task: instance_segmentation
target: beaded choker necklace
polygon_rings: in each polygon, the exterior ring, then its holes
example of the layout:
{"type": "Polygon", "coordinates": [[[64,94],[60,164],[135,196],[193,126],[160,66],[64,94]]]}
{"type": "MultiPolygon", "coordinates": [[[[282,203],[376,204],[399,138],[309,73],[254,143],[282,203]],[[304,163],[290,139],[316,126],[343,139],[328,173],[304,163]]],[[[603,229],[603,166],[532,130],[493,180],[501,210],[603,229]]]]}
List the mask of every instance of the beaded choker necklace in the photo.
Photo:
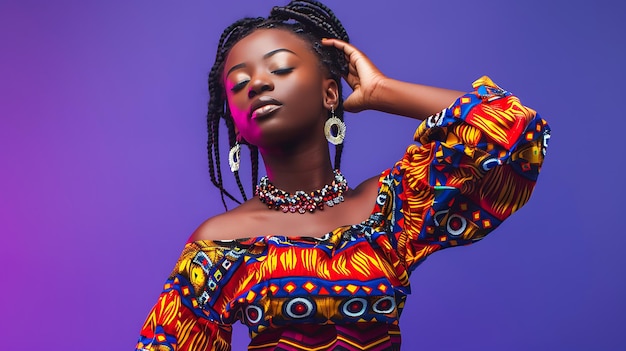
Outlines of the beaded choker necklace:
{"type": "Polygon", "coordinates": [[[330,185],[325,185],[322,189],[307,193],[303,191],[296,191],[293,195],[277,188],[270,182],[267,176],[262,177],[259,184],[256,188],[255,195],[259,197],[260,201],[267,205],[271,209],[280,210],[285,213],[289,212],[293,213],[297,212],[301,214],[308,212],[313,212],[316,210],[323,210],[325,205],[331,207],[344,201],[343,193],[348,189],[347,181],[343,175],[337,170],[334,171],[335,179],[330,185]]]}

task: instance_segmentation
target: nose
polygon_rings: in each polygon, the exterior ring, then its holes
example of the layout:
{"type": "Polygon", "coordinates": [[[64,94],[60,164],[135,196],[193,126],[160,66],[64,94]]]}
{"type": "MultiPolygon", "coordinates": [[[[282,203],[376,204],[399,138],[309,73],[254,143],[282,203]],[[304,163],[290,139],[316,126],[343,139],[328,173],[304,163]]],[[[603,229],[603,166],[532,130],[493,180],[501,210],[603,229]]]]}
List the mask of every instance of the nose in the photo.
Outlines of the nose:
{"type": "Polygon", "coordinates": [[[249,99],[259,94],[267,91],[271,91],[274,89],[274,85],[272,81],[268,76],[264,74],[260,74],[255,77],[249,86],[250,87],[248,93],[249,99]]]}

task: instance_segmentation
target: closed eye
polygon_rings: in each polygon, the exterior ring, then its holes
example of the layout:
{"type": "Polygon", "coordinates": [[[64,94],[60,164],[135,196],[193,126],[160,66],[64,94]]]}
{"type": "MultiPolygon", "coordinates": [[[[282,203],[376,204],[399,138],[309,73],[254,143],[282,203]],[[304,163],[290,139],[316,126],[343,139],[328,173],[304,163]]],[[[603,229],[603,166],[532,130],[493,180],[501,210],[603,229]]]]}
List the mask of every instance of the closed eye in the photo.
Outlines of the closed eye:
{"type": "Polygon", "coordinates": [[[249,81],[250,80],[244,80],[234,85],[231,89],[232,92],[237,92],[243,89],[245,86],[249,81]]]}
{"type": "Polygon", "coordinates": [[[290,73],[292,72],[294,68],[290,67],[291,68],[285,68],[277,69],[272,71],[273,74],[281,75],[290,73]]]}
{"type": "MultiPolygon", "coordinates": [[[[241,90],[248,84],[250,80],[247,79],[240,82],[234,85],[231,89],[232,92],[237,92],[241,90]]],[[[293,67],[289,67],[287,68],[282,68],[271,71],[272,74],[281,75],[283,75],[291,73],[294,69],[293,67]]]]}

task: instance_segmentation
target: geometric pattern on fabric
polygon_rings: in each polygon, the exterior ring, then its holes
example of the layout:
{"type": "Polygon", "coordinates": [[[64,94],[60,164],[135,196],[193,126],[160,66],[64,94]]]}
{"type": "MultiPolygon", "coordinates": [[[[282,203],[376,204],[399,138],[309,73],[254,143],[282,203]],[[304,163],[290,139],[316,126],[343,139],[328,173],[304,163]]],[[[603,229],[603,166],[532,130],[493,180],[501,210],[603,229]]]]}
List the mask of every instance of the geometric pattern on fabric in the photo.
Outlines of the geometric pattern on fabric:
{"type": "Polygon", "coordinates": [[[260,351],[282,350],[286,351],[307,350],[350,350],[361,349],[374,351],[383,350],[387,351],[400,350],[400,332],[397,325],[374,323],[358,323],[350,325],[323,325],[303,324],[273,329],[255,338],[249,346],[249,350],[260,351]]]}
{"type": "Polygon", "coordinates": [[[399,318],[410,290],[409,274],[432,253],[444,248],[470,244],[482,239],[529,200],[542,164],[550,134],[549,126],[533,110],[522,105],[516,97],[496,85],[486,76],[473,83],[474,91],[459,98],[449,107],[423,121],[416,131],[415,138],[421,145],[409,145],[403,158],[379,177],[379,193],[370,216],[362,223],[341,227],[319,238],[303,237],[267,236],[226,241],[199,241],[187,243],[159,298],[142,327],[136,350],[230,350],[231,325],[238,321],[248,326],[251,338],[249,350],[398,350],[400,346],[399,318]]]}

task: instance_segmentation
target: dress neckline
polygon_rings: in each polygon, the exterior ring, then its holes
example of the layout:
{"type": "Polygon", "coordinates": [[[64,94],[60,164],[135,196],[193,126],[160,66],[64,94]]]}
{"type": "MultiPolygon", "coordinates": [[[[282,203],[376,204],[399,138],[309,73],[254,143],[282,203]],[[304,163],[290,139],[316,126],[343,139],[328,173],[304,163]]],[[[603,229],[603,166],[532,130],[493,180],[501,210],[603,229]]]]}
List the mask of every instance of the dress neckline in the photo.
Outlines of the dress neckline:
{"type": "Polygon", "coordinates": [[[343,234],[346,230],[357,226],[374,227],[379,227],[383,226],[385,221],[384,217],[378,212],[380,205],[378,202],[378,197],[381,195],[383,179],[387,176],[387,172],[382,172],[378,179],[377,199],[374,203],[368,217],[358,223],[341,225],[328,232],[318,236],[293,235],[295,236],[276,234],[269,234],[257,236],[233,238],[235,239],[213,240],[204,239],[187,242],[187,244],[201,242],[212,242],[221,244],[238,243],[255,243],[272,237],[281,239],[288,242],[322,242],[331,239],[333,235],[338,235],[343,234]]]}
{"type": "Polygon", "coordinates": [[[233,239],[213,240],[204,239],[187,242],[187,244],[196,243],[213,243],[225,245],[246,243],[247,244],[253,244],[259,242],[270,240],[273,238],[279,239],[279,241],[288,242],[304,242],[308,243],[323,242],[327,242],[336,235],[341,235],[351,228],[360,226],[369,227],[380,226],[381,224],[376,213],[372,212],[369,217],[359,223],[342,225],[320,236],[308,236],[302,235],[292,236],[277,234],[270,234],[258,236],[246,237],[241,237],[233,239]]]}

